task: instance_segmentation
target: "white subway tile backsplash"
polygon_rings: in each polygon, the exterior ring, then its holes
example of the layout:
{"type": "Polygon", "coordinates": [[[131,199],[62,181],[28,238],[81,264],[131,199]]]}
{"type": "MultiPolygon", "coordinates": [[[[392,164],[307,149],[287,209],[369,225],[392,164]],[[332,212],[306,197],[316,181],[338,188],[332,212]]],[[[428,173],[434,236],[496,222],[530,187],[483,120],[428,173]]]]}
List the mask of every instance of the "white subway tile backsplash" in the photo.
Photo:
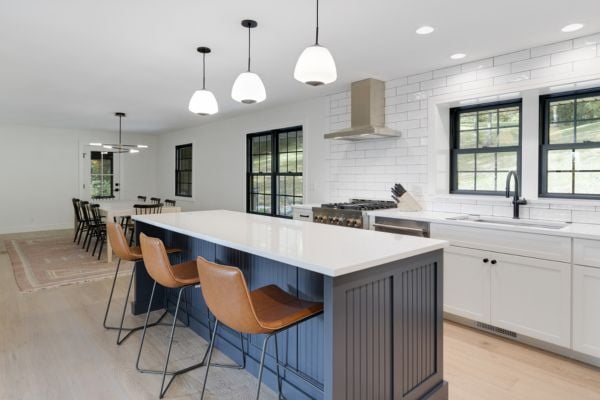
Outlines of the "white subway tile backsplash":
{"type": "Polygon", "coordinates": [[[596,46],[588,46],[560,53],[552,54],[551,59],[552,65],[555,65],[572,62],[594,58],[596,57],[596,46]]]}
{"type": "Polygon", "coordinates": [[[462,72],[467,72],[481,70],[487,68],[489,68],[493,66],[493,58],[488,58],[490,59],[486,59],[468,63],[462,64],[461,69],[462,72]]]}
{"type": "Polygon", "coordinates": [[[573,40],[569,40],[565,41],[551,44],[534,48],[531,49],[531,57],[536,57],[540,56],[559,52],[569,50],[573,48],[573,40]]]}
{"type": "MultiPolygon", "coordinates": [[[[589,80],[589,76],[600,72],[600,33],[584,37],[501,55],[491,58],[398,78],[386,82],[385,99],[385,111],[386,125],[401,132],[401,137],[352,143],[330,141],[326,158],[329,168],[329,201],[342,201],[358,197],[388,199],[390,187],[396,182],[401,183],[430,210],[484,215],[502,217],[512,217],[513,209],[509,199],[498,196],[468,196],[464,195],[428,196],[429,145],[430,139],[429,102],[431,97],[488,87],[510,85],[513,92],[520,90],[517,82],[533,79],[547,79],[571,77],[583,77],[589,80]]],[[[548,220],[600,223],[600,205],[588,205],[584,202],[538,200],[534,199],[520,209],[521,218],[548,220]]],[[[350,91],[346,90],[329,96],[329,129],[334,130],[350,127],[350,91]]],[[[493,96],[490,101],[497,101],[499,96],[493,96]]]]}
{"type": "Polygon", "coordinates": [[[511,72],[514,73],[526,71],[538,68],[541,68],[550,66],[550,62],[551,56],[547,55],[545,56],[537,57],[528,59],[523,61],[516,62],[511,64],[511,72]]]}
{"type": "Polygon", "coordinates": [[[530,50],[528,49],[511,53],[495,57],[494,58],[494,65],[497,66],[511,63],[524,60],[530,58],[530,50]]]}

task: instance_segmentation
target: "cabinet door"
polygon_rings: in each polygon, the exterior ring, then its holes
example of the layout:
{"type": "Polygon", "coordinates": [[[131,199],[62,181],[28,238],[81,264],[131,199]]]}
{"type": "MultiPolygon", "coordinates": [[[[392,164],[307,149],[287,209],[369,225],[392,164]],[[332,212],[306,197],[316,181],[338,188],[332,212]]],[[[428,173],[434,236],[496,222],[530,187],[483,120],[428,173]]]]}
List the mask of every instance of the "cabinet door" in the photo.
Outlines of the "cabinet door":
{"type": "Polygon", "coordinates": [[[570,307],[571,281],[571,264],[510,255],[489,253],[491,260],[491,301],[492,307],[491,316],[492,324],[527,336],[565,347],[570,347],[570,333],[571,311],[570,307]]]}
{"type": "Polygon", "coordinates": [[[450,246],[444,253],[444,311],[453,314],[485,323],[490,323],[490,262],[484,263],[487,252],[450,246]]]}
{"type": "Polygon", "coordinates": [[[596,357],[600,357],[600,269],[575,265],[573,272],[573,349],[596,357]]]}

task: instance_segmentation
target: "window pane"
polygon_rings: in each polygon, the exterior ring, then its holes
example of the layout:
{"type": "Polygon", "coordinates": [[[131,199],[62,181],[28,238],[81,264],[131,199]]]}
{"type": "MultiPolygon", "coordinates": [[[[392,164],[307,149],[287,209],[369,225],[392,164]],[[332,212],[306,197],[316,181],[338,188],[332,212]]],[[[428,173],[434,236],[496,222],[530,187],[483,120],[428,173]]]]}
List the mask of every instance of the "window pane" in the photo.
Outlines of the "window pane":
{"type": "Polygon", "coordinates": [[[271,187],[272,183],[272,179],[271,176],[265,176],[264,179],[264,193],[267,194],[271,194],[272,192],[271,187]]]}
{"type": "MultiPolygon", "coordinates": [[[[589,171],[591,170],[600,171],[600,148],[595,148],[593,149],[579,149],[575,150],[575,170],[580,171],[589,171]]],[[[597,191],[600,192],[600,186],[597,191]]]]}
{"type": "Polygon", "coordinates": [[[280,134],[279,137],[279,152],[287,152],[287,134],[280,134]]]}
{"type": "Polygon", "coordinates": [[[499,127],[508,126],[519,126],[520,120],[519,108],[512,108],[508,109],[501,109],[499,112],[498,117],[499,127]]]}
{"type": "Polygon", "coordinates": [[[588,98],[577,99],[577,120],[585,119],[589,119],[600,118],[600,97],[588,97],[588,98]]]}
{"type": "Polygon", "coordinates": [[[554,150],[548,151],[548,165],[547,167],[549,171],[571,171],[572,169],[573,152],[569,149],[570,150],[554,150]]]}
{"type": "Polygon", "coordinates": [[[279,171],[282,173],[287,173],[288,171],[288,166],[287,162],[288,158],[288,154],[286,153],[279,155],[279,171]]]}
{"type": "Polygon", "coordinates": [[[555,101],[550,103],[549,116],[549,122],[570,121],[574,121],[574,100],[565,100],[563,101],[555,101]]]}
{"type": "Polygon", "coordinates": [[[498,141],[499,146],[519,146],[519,127],[512,127],[510,128],[499,128],[499,136],[498,141]]]}
{"type": "Polygon", "coordinates": [[[255,155],[260,153],[260,138],[258,137],[256,137],[252,139],[252,154],[255,155]]]}
{"type": "Polygon", "coordinates": [[[295,172],[302,173],[303,171],[303,154],[302,152],[298,152],[297,155],[297,171],[295,172]]]}
{"type": "Polygon", "coordinates": [[[478,172],[476,175],[476,189],[484,191],[496,191],[495,184],[495,173],[491,172],[478,172]]]}
{"type": "Polygon", "coordinates": [[[567,123],[551,123],[550,125],[549,134],[550,144],[570,143],[574,142],[574,122],[569,122],[567,123]]]}
{"type": "Polygon", "coordinates": [[[467,173],[459,172],[458,175],[458,189],[461,190],[474,190],[475,188],[475,174],[473,173],[467,173]]]}
{"type": "Polygon", "coordinates": [[[575,192],[579,194],[600,194],[600,172],[575,172],[575,192]]]}
{"type": "Polygon", "coordinates": [[[459,148],[463,149],[474,148],[476,147],[476,131],[468,131],[464,132],[460,132],[460,143],[459,148]]]}
{"type": "Polygon", "coordinates": [[[549,172],[548,175],[547,189],[549,193],[572,193],[572,174],[569,172],[549,172]]]}
{"type": "Polygon", "coordinates": [[[294,132],[290,133],[288,133],[288,152],[295,152],[296,150],[296,136],[294,132]]]}
{"type": "Polygon", "coordinates": [[[293,152],[295,153],[288,153],[288,171],[294,173],[296,172],[296,161],[297,153],[293,152]]]}
{"type": "Polygon", "coordinates": [[[91,161],[91,173],[94,174],[100,174],[101,172],[101,160],[97,160],[93,159],[91,161]]]}
{"type": "Polygon", "coordinates": [[[468,171],[474,171],[475,169],[475,154],[459,154],[457,157],[457,170],[461,172],[468,171]]]}
{"type": "Polygon", "coordinates": [[[497,169],[501,171],[508,171],[517,170],[517,152],[502,152],[497,154],[497,169]]]}
{"type": "Polygon", "coordinates": [[[577,123],[577,143],[592,142],[600,142],[600,120],[590,121],[581,121],[577,123]]]}
{"type": "Polygon", "coordinates": [[[303,194],[303,177],[301,176],[298,176],[294,177],[294,195],[297,196],[302,196],[303,194]]]}
{"type": "Polygon", "coordinates": [[[251,172],[256,173],[260,171],[260,156],[256,155],[253,155],[252,158],[252,168],[251,172]]]}
{"type": "Polygon", "coordinates": [[[460,114],[460,129],[461,131],[468,130],[472,130],[476,129],[476,121],[477,115],[476,111],[471,113],[460,114]]]}
{"type": "Polygon", "coordinates": [[[478,129],[494,128],[497,127],[497,109],[492,109],[494,110],[482,111],[478,112],[478,129]]]}
{"type": "Polygon", "coordinates": [[[477,167],[477,171],[495,171],[495,153],[483,153],[477,155],[477,159],[476,163],[477,167]]]}
{"type": "Polygon", "coordinates": [[[492,147],[497,147],[498,143],[498,135],[496,129],[487,129],[485,130],[479,130],[478,133],[479,139],[478,146],[479,148],[492,147]]]}

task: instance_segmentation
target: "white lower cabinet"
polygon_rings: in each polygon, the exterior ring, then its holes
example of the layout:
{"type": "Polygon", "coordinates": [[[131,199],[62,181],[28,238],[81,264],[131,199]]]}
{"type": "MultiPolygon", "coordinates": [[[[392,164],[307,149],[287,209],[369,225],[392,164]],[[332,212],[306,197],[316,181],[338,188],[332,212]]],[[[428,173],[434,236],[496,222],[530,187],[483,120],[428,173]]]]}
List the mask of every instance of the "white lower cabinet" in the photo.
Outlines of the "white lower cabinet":
{"type": "Polygon", "coordinates": [[[596,357],[600,357],[600,268],[595,268],[575,265],[573,271],[573,350],[596,357]]]}
{"type": "Polygon", "coordinates": [[[527,257],[497,253],[488,251],[451,246],[445,251],[444,274],[444,311],[473,320],[486,323],[537,339],[565,347],[570,347],[571,310],[570,305],[571,281],[570,264],[527,257]]]}
{"type": "Polygon", "coordinates": [[[566,263],[538,259],[504,254],[492,254],[491,277],[491,321],[492,325],[507,329],[534,338],[565,347],[570,347],[571,315],[570,301],[571,285],[571,265],[566,263]]]}
{"type": "Polygon", "coordinates": [[[445,251],[444,272],[444,311],[453,314],[477,321],[490,323],[490,263],[484,263],[485,252],[452,246],[445,251]]]}

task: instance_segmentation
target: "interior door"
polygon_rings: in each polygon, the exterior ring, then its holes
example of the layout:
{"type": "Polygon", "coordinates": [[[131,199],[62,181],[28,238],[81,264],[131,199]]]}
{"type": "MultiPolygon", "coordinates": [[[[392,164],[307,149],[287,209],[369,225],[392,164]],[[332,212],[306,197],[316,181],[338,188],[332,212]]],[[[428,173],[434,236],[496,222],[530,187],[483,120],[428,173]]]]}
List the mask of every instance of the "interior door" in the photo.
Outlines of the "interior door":
{"type": "Polygon", "coordinates": [[[80,198],[87,199],[91,199],[95,197],[100,197],[118,199],[120,198],[120,154],[96,147],[86,146],[81,154],[80,163],[80,198]]]}
{"type": "Polygon", "coordinates": [[[451,246],[444,252],[444,311],[473,320],[490,324],[490,267],[489,258],[485,258],[488,252],[451,246]]]}

